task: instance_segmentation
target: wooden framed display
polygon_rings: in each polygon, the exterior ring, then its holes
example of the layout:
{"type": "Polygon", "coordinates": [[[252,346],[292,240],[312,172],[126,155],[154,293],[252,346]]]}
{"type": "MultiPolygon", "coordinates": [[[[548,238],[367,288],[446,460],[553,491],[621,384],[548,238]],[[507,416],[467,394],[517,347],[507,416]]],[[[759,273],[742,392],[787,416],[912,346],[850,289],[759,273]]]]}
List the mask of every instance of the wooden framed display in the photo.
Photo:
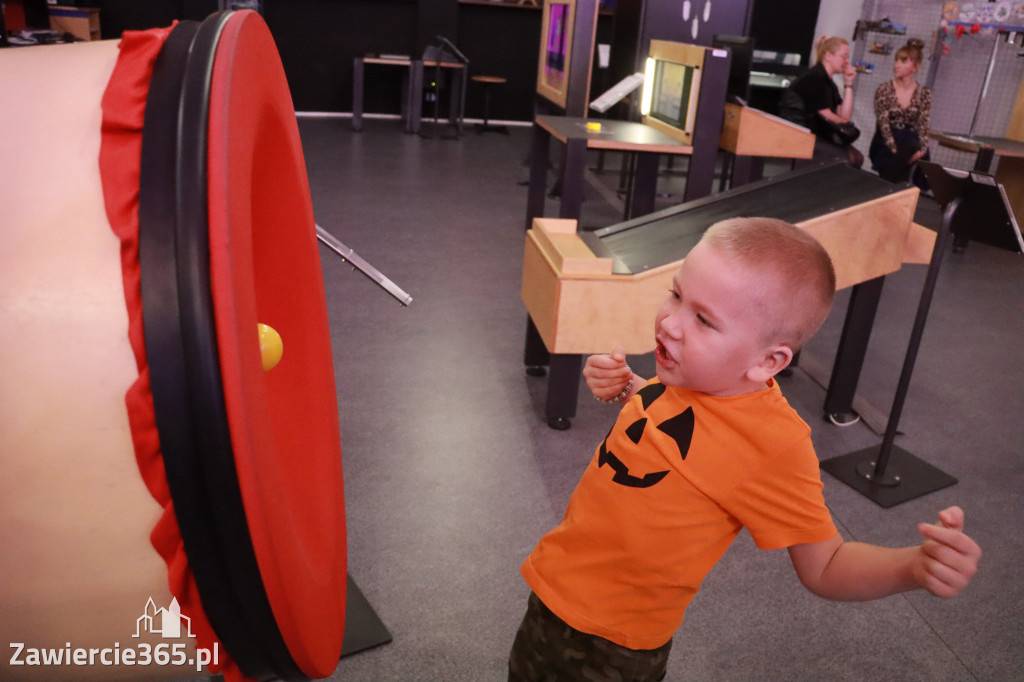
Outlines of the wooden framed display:
{"type": "Polygon", "coordinates": [[[577,116],[586,116],[597,20],[598,0],[545,0],[544,4],[537,77],[537,93],[563,110],[566,115],[577,116]]]}
{"type": "Polygon", "coordinates": [[[565,109],[567,99],[573,35],[572,27],[574,23],[576,7],[576,0],[548,0],[544,3],[537,79],[537,93],[565,109]]]}
{"type": "Polygon", "coordinates": [[[705,56],[707,49],[699,46],[660,40],[652,40],[645,68],[645,80],[641,110],[643,122],[688,145],[692,143],[705,56]]]}

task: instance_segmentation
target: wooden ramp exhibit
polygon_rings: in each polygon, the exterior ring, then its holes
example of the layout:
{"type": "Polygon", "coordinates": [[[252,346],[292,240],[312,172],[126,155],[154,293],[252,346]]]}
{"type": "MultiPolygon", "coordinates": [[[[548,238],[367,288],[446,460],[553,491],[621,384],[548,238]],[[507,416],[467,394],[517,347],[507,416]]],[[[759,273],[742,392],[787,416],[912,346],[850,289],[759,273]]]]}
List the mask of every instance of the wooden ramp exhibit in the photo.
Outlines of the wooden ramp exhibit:
{"type": "Polygon", "coordinates": [[[725,103],[723,128],[719,142],[719,148],[738,156],[751,156],[802,159],[812,159],[815,140],[815,135],[806,128],[763,111],[754,108],[733,103],[725,103]]]}
{"type": "Polygon", "coordinates": [[[719,190],[724,190],[727,179],[732,187],[737,187],[763,178],[765,158],[812,159],[816,139],[809,129],[751,107],[730,102],[725,104],[723,126],[718,146],[725,154],[719,190]]]}
{"type": "Polygon", "coordinates": [[[826,406],[826,413],[849,411],[884,276],[909,263],[928,263],[935,238],[934,232],[912,222],[918,199],[918,188],[890,183],[842,163],[815,165],[588,233],[576,233],[576,220],[536,219],[526,238],[521,295],[530,317],[526,358],[527,365],[551,364],[547,418],[565,428],[575,409],[579,356],[624,347],[629,354],[640,354],[654,351],[653,320],[680,262],[712,223],[735,216],[763,216],[784,219],[810,232],[821,242],[833,259],[839,288],[872,284],[857,297],[852,296],[842,345],[847,348],[837,359],[831,384],[843,395],[838,405],[826,406]],[[575,372],[553,370],[568,355],[577,375],[574,383],[565,378],[575,372]]]}

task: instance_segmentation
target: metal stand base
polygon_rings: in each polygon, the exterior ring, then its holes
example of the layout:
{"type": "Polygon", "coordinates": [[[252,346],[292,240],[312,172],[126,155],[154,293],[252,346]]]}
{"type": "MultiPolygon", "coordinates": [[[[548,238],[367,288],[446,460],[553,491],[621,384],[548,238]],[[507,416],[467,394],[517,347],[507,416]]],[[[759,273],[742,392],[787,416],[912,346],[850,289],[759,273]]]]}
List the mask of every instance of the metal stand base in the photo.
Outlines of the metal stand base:
{"type": "Polygon", "coordinates": [[[909,500],[917,498],[957,483],[957,479],[922,460],[898,446],[892,446],[893,461],[877,480],[873,480],[876,462],[881,446],[874,446],[820,462],[821,468],[883,508],[888,508],[909,500]]]}
{"type": "Polygon", "coordinates": [[[364,650],[391,642],[393,638],[352,578],[348,575],[347,582],[347,593],[345,627],[341,658],[364,650]]]}

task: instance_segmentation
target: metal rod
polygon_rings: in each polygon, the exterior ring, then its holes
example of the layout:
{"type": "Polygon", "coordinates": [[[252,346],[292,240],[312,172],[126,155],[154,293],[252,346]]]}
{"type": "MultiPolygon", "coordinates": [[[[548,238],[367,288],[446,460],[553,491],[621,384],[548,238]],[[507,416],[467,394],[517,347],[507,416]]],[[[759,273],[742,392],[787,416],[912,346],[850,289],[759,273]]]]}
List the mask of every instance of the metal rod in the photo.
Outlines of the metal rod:
{"type": "Polygon", "coordinates": [[[883,441],[877,458],[873,476],[877,480],[882,480],[885,474],[917,356],[947,242],[950,235],[953,218],[961,203],[961,197],[956,197],[945,208],[941,224],[938,231],[912,331],[883,441]]]}
{"type": "Polygon", "coordinates": [[[997,31],[990,58],[989,63],[982,89],[979,95],[974,114],[970,127],[969,136],[973,136],[979,113],[982,102],[986,96],[991,79],[996,59],[996,53],[998,48],[1000,35],[997,31]]]}
{"type": "Polygon", "coordinates": [[[406,307],[413,301],[412,297],[365,260],[323,228],[317,224],[316,229],[318,239],[340,256],[389,293],[406,307]]]}

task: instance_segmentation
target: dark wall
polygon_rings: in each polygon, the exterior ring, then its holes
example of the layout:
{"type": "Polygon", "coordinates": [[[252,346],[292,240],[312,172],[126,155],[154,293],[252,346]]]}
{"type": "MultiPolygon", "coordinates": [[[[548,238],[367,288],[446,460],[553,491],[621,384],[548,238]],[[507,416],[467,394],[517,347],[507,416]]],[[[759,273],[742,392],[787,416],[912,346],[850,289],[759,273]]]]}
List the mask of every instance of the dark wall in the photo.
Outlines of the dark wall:
{"type": "MultiPolygon", "coordinates": [[[[459,6],[457,46],[470,60],[470,73],[500,76],[507,79],[507,83],[491,88],[490,114],[493,119],[530,120],[533,114],[533,99],[535,91],[542,13],[534,8],[508,7],[494,7],[483,5],[463,4],[459,6]]],[[[478,86],[471,86],[467,98],[466,116],[472,118],[482,118],[482,92],[478,86]]]]}
{"type": "Polygon", "coordinates": [[[29,28],[48,28],[48,21],[46,0],[23,0],[22,4],[25,15],[26,26],[29,28]]]}
{"type": "Polygon", "coordinates": [[[746,35],[753,0],[717,0],[713,3],[692,2],[691,14],[688,19],[684,19],[678,3],[650,1],[644,3],[643,40],[640,45],[641,56],[646,56],[650,39],[665,40],[711,47],[713,35],[718,34],[746,35]],[[703,9],[707,4],[714,8],[705,16],[703,9]]]}
{"type": "MultiPolygon", "coordinates": [[[[352,111],[352,58],[370,53],[418,54],[440,34],[450,39],[470,60],[470,74],[487,74],[507,77],[508,82],[492,89],[491,118],[530,121],[534,112],[537,61],[542,17],[541,8],[453,0],[262,0],[262,12],[277,43],[297,111],[352,111]]],[[[591,99],[637,69],[637,55],[646,55],[650,38],[709,45],[715,33],[746,35],[753,24],[760,49],[787,49],[790,44],[810,45],[819,0],[716,0],[707,22],[703,18],[703,3],[693,2],[694,12],[700,12],[698,37],[692,38],[692,21],[683,21],[679,3],[660,0],[617,0],[614,11],[599,15],[597,42],[611,44],[612,66],[606,69],[593,68],[591,84],[591,99]],[[773,48],[771,42],[784,36],[786,41],[773,48]]],[[[117,38],[124,31],[166,26],[176,19],[200,20],[216,10],[218,0],[95,0],[101,7],[101,29],[104,38],[117,38]]],[[[369,65],[366,71],[365,112],[399,113],[403,69],[369,65]]],[[[471,85],[467,98],[467,116],[477,118],[483,114],[480,87],[471,85]]],[[[39,4],[44,0],[28,0],[26,10],[39,4]]]]}
{"type": "Polygon", "coordinates": [[[436,37],[442,36],[458,45],[455,41],[458,19],[458,5],[457,0],[418,0],[417,15],[417,34],[415,46],[415,54],[422,54],[426,47],[437,44],[436,37]]]}
{"type": "MultiPolygon", "coordinates": [[[[706,3],[692,2],[692,15],[684,19],[681,3],[652,0],[617,0],[614,17],[613,40],[609,73],[613,84],[637,71],[643,71],[645,59],[649,53],[651,40],[663,40],[711,47],[714,34],[747,35],[753,0],[717,0],[706,19],[703,10],[706,3]],[[696,21],[696,36],[693,28],[696,21]]],[[[613,111],[618,117],[638,116],[637,112],[628,113],[625,104],[621,104],[613,111]]]]}
{"type": "MultiPolygon", "coordinates": [[[[408,0],[266,0],[263,13],[280,52],[296,109],[300,111],[352,111],[352,58],[370,53],[415,54],[417,27],[417,3],[408,0]]],[[[364,111],[378,113],[399,113],[402,69],[370,64],[365,71],[364,111]]]]}
{"type": "Polygon", "coordinates": [[[101,35],[105,39],[116,39],[126,30],[143,30],[168,26],[175,20],[201,20],[217,10],[217,0],[162,0],[146,2],[139,2],[135,0],[103,0],[95,4],[101,7],[100,18],[101,35]]]}
{"type": "MultiPolygon", "coordinates": [[[[751,20],[750,35],[755,39],[757,49],[762,50],[801,54],[801,66],[774,65],[770,67],[762,65],[761,70],[768,70],[792,79],[806,71],[809,66],[819,8],[819,0],[756,0],[751,20]]],[[[774,87],[751,87],[749,99],[751,106],[775,114],[779,112],[779,101],[782,91],[774,87]]]]}
{"type": "MultiPolygon", "coordinates": [[[[277,42],[297,111],[351,111],[352,102],[352,60],[357,56],[378,52],[419,55],[426,45],[436,44],[436,35],[446,36],[470,60],[469,73],[503,76],[508,82],[491,88],[491,118],[530,121],[534,111],[534,98],[542,14],[540,8],[440,0],[264,0],[263,14],[277,42]]],[[[364,107],[366,112],[398,114],[400,107],[402,68],[366,65],[364,107]]],[[[481,86],[470,85],[466,102],[466,116],[479,119],[483,113],[481,86]]],[[[612,17],[609,13],[598,18],[598,42],[610,42],[612,17]]],[[[591,82],[596,89],[607,81],[596,68],[591,82]]],[[[442,109],[446,109],[447,96],[442,92],[442,109]]]]}
{"type": "MultiPolygon", "coordinates": [[[[56,3],[77,6],[100,7],[100,20],[101,38],[106,39],[118,39],[125,30],[144,30],[169,26],[174,20],[201,20],[218,9],[218,0],[93,0],[89,2],[75,0],[70,2],[60,2],[56,3]]],[[[49,26],[47,0],[23,0],[28,26],[36,28],[45,28],[49,26]]]]}
{"type": "Polygon", "coordinates": [[[809,67],[809,53],[815,37],[814,32],[818,16],[820,0],[756,0],[753,10],[749,35],[754,36],[758,50],[765,50],[802,54],[801,64],[809,67]]]}

